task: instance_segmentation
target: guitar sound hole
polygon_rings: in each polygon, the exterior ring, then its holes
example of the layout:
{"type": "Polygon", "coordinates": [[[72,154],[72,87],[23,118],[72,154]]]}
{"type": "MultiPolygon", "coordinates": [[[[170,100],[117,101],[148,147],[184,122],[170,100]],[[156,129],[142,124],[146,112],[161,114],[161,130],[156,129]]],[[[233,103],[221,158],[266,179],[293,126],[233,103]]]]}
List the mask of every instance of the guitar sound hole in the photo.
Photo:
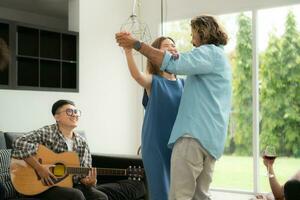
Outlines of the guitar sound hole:
{"type": "Polygon", "coordinates": [[[58,163],[59,164],[55,164],[55,166],[51,168],[52,173],[57,177],[63,177],[65,175],[66,171],[66,167],[62,164],[58,163]]]}

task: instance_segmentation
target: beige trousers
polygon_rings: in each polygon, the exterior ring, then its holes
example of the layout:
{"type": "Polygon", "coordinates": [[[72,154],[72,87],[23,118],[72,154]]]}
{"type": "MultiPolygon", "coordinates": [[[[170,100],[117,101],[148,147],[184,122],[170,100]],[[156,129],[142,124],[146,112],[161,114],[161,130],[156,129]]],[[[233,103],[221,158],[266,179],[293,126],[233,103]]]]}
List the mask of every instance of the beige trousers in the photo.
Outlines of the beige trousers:
{"type": "Polygon", "coordinates": [[[215,163],[215,159],[207,153],[207,151],[202,148],[199,142],[195,139],[191,137],[182,137],[178,139],[173,148],[171,159],[171,184],[170,189],[169,200],[211,200],[209,192],[209,187],[211,182],[215,163]]]}

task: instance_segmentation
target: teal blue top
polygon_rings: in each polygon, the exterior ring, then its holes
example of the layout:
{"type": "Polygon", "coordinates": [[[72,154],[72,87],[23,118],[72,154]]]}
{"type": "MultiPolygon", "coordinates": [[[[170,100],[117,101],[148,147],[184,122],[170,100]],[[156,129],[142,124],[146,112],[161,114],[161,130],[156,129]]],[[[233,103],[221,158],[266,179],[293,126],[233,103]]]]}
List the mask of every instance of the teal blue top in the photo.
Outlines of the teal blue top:
{"type": "Polygon", "coordinates": [[[169,146],[172,147],[178,138],[186,134],[187,134],[198,140],[200,143],[208,152],[212,156],[216,159],[220,158],[223,152],[224,148],[231,106],[231,68],[227,58],[222,47],[220,47],[213,45],[201,45],[201,46],[193,49],[192,51],[178,54],[177,56],[173,56],[169,53],[165,52],[161,69],[163,71],[167,71],[179,75],[188,75],[185,82],[184,91],[181,100],[178,113],[169,141],[169,146]]]}

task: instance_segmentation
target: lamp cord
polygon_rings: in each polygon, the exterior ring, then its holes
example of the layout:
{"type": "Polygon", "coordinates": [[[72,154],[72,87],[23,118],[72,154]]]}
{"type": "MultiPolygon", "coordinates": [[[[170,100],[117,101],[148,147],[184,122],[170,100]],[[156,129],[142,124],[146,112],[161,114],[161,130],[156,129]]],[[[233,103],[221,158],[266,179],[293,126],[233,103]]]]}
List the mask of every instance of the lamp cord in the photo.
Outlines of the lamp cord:
{"type": "Polygon", "coordinates": [[[161,35],[165,34],[164,33],[164,29],[163,31],[164,28],[164,24],[163,26],[164,20],[164,4],[163,0],[161,0],[161,35]]]}
{"type": "Polygon", "coordinates": [[[132,14],[132,15],[136,15],[135,11],[136,9],[136,0],[133,0],[132,14]]]}

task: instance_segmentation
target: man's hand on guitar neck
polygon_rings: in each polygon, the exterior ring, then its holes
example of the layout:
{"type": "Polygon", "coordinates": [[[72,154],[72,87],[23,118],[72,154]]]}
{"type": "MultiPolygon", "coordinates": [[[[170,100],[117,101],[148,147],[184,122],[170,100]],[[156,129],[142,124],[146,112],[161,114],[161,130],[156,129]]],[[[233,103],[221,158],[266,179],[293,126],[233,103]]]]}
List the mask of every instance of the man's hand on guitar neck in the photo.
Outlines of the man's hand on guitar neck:
{"type": "Polygon", "coordinates": [[[85,185],[88,186],[95,186],[97,182],[97,172],[96,168],[91,168],[91,170],[89,170],[89,172],[88,176],[85,176],[87,177],[81,179],[80,182],[85,185]]]}
{"type": "Polygon", "coordinates": [[[53,175],[49,169],[49,166],[46,166],[42,165],[37,161],[35,157],[31,157],[24,159],[30,166],[34,168],[36,172],[41,179],[41,181],[44,185],[48,185],[49,186],[54,184],[53,181],[54,180],[56,180],[56,177],[53,175]]]}

